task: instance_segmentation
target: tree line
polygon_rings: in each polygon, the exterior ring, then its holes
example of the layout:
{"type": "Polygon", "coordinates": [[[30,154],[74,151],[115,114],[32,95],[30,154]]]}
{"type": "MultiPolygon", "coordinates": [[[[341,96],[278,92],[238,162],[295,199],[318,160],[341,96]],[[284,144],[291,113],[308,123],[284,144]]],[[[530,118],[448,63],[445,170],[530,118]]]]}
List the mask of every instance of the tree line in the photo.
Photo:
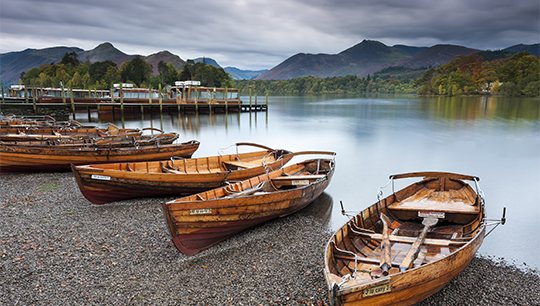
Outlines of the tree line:
{"type": "Polygon", "coordinates": [[[508,58],[498,59],[490,61],[484,61],[482,56],[476,54],[456,56],[450,63],[441,66],[436,69],[429,69],[415,84],[420,95],[444,95],[451,96],[467,94],[500,94],[506,96],[540,96],[540,58],[532,55],[525,51],[515,54],[508,58]]]}
{"type": "Polygon", "coordinates": [[[269,94],[280,95],[284,95],[289,94],[293,95],[302,94],[326,94],[373,93],[416,93],[413,80],[405,81],[393,77],[387,78],[376,76],[359,77],[351,75],[341,77],[334,77],[320,78],[309,76],[285,80],[241,80],[236,82],[241,94],[248,95],[251,89],[252,94],[266,94],[267,89],[269,94]]]}
{"type": "Polygon", "coordinates": [[[364,77],[352,76],[320,78],[309,76],[285,80],[234,80],[224,69],[188,60],[181,70],[177,70],[172,63],[158,62],[158,75],[152,75],[153,66],[139,57],[121,63],[119,68],[114,61],[88,62],[80,63],[75,52],[65,54],[60,63],[40,66],[21,73],[21,83],[31,86],[48,87],[67,87],[89,89],[110,89],[115,82],[133,83],[135,87],[150,88],[164,88],[168,85],[174,85],[174,81],[195,80],[200,81],[202,86],[215,87],[237,87],[242,95],[254,94],[263,95],[267,93],[271,95],[324,94],[401,93],[416,93],[422,95],[443,95],[450,96],[459,95],[498,94],[506,96],[540,96],[540,59],[524,51],[505,58],[490,58],[488,54],[476,54],[456,56],[451,62],[434,69],[411,69],[403,67],[392,67],[384,69],[377,73],[364,77]]]}
{"type": "Polygon", "coordinates": [[[19,82],[27,86],[46,87],[65,87],[85,89],[110,89],[116,83],[132,83],[135,87],[146,88],[164,88],[168,85],[172,86],[176,81],[195,80],[200,81],[202,86],[215,87],[235,87],[234,81],[230,75],[222,69],[200,62],[196,63],[192,60],[188,60],[181,70],[177,70],[172,63],[166,63],[162,60],[158,64],[158,75],[153,75],[153,66],[138,56],[129,61],[121,62],[120,67],[114,62],[109,60],[92,63],[88,60],[81,63],[78,58],[76,52],[66,53],[58,64],[53,63],[34,68],[22,73],[19,82]]]}
{"type": "Polygon", "coordinates": [[[373,93],[416,93],[422,95],[444,95],[448,96],[461,95],[496,94],[507,96],[540,96],[540,59],[524,51],[505,58],[491,58],[493,51],[482,55],[476,54],[457,56],[449,63],[434,69],[411,69],[404,67],[392,67],[384,69],[377,73],[363,77],[352,76],[319,78],[309,76],[286,80],[245,80],[236,82],[242,94],[246,95],[250,93],[259,95],[268,93],[280,95],[313,94],[352,93],[356,94],[373,93]],[[484,56],[489,59],[484,61],[484,56]]]}

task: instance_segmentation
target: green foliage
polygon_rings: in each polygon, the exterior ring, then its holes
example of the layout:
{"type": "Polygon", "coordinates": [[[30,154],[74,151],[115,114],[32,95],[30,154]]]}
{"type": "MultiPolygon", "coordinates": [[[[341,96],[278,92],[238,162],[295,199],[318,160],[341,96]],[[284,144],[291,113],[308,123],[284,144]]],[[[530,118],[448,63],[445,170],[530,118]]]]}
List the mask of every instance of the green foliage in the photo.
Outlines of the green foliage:
{"type": "Polygon", "coordinates": [[[130,61],[122,63],[121,70],[121,82],[132,82],[136,84],[140,87],[144,83],[149,82],[152,72],[152,65],[143,60],[139,55],[130,61]]]}
{"type": "Polygon", "coordinates": [[[498,93],[507,96],[539,96],[540,88],[540,58],[530,55],[525,51],[514,55],[509,58],[498,59],[491,61],[484,61],[482,57],[478,54],[473,54],[465,56],[457,56],[449,63],[441,66],[435,70],[431,69],[425,72],[423,77],[414,83],[418,88],[418,94],[425,95],[442,95],[481,94],[498,93]]]}
{"type": "Polygon", "coordinates": [[[110,60],[91,63],[87,61],[81,64],[76,58],[76,53],[66,53],[61,63],[57,64],[44,65],[38,68],[33,68],[21,74],[22,83],[29,86],[52,87],[61,87],[62,83],[66,88],[70,82],[74,88],[91,89],[110,89],[114,83],[124,82],[133,84],[137,87],[141,87],[164,88],[168,85],[173,85],[178,80],[200,80],[202,86],[215,87],[226,87],[231,88],[236,86],[232,78],[224,69],[190,61],[180,73],[172,63],[158,62],[158,76],[152,76],[153,67],[141,58],[137,57],[130,61],[122,62],[119,69],[116,63],[110,60]]]}
{"type": "Polygon", "coordinates": [[[265,95],[267,89],[269,94],[279,95],[290,94],[323,94],[346,93],[415,93],[413,82],[405,83],[395,78],[390,78],[386,79],[371,76],[363,77],[349,75],[344,77],[322,78],[318,78],[310,76],[285,80],[246,80],[236,81],[238,87],[242,94],[249,94],[249,89],[252,88],[252,94],[256,94],[265,95]]]}
{"type": "Polygon", "coordinates": [[[78,61],[78,56],[76,52],[75,51],[68,53],[67,51],[59,64],[62,64],[68,66],[78,66],[80,63],[79,59],[78,61]]]}
{"type": "Polygon", "coordinates": [[[113,87],[112,84],[120,81],[119,71],[115,62],[108,60],[107,61],[97,62],[91,64],[89,68],[89,73],[92,84],[99,83],[103,79],[107,78],[108,84],[107,88],[113,87]],[[111,74],[115,74],[116,77],[111,78],[111,74]]]}
{"type": "Polygon", "coordinates": [[[229,88],[236,87],[235,81],[232,78],[223,68],[218,68],[214,66],[205,64],[201,62],[195,63],[192,61],[188,61],[184,66],[182,71],[178,74],[178,78],[180,81],[191,80],[196,80],[200,81],[202,86],[211,87],[220,87],[224,88],[227,87],[229,88]]]}

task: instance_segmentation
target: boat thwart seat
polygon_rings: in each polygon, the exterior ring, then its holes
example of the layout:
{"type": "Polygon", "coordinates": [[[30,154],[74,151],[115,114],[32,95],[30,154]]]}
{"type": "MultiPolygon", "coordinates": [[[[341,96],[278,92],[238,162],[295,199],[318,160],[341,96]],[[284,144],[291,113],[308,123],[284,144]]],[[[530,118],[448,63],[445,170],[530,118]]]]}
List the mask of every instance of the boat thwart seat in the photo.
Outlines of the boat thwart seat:
{"type": "Polygon", "coordinates": [[[435,217],[457,223],[464,224],[472,221],[478,214],[480,209],[474,198],[469,198],[467,187],[456,190],[440,191],[427,188],[423,188],[412,195],[400,201],[396,201],[389,205],[388,209],[401,220],[409,220],[427,217],[435,217]]]}
{"type": "Polygon", "coordinates": [[[236,160],[238,161],[223,161],[222,163],[226,165],[235,166],[235,167],[248,169],[253,168],[258,166],[258,165],[245,162],[240,161],[236,160]]]}

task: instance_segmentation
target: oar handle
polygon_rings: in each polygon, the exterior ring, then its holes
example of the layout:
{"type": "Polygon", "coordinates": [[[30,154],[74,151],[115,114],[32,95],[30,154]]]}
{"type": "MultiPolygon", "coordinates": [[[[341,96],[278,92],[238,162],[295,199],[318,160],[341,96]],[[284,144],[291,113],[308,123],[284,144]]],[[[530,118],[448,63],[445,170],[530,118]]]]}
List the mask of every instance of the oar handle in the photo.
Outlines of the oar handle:
{"type": "Polygon", "coordinates": [[[383,272],[382,271],[383,276],[387,276],[389,273],[389,268],[390,270],[392,264],[391,261],[391,246],[389,236],[389,228],[387,223],[385,220],[385,218],[381,218],[383,225],[383,230],[381,246],[381,254],[380,265],[379,265],[383,272]]]}

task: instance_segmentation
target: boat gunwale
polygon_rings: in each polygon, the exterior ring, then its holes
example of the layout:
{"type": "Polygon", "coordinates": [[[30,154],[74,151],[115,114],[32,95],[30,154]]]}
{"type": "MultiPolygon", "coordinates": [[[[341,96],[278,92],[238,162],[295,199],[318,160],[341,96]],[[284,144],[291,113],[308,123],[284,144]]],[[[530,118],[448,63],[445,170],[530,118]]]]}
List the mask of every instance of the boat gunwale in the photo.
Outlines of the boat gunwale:
{"type": "MultiPolygon", "coordinates": [[[[330,269],[330,263],[338,260],[333,259],[334,253],[331,248],[331,243],[337,246],[338,242],[342,243],[346,236],[350,236],[348,230],[344,228],[356,223],[358,218],[365,222],[369,219],[371,220],[371,226],[362,228],[368,229],[375,227],[377,223],[381,222],[379,215],[381,212],[390,213],[388,206],[392,203],[389,199],[397,200],[397,194],[394,192],[382,200],[380,199],[355,215],[336,231],[328,241],[325,250],[324,276],[327,284],[332,305],[342,297],[351,294],[357,294],[365,289],[376,287],[381,284],[379,280],[389,278],[393,286],[403,280],[422,271],[431,270],[435,269],[437,265],[447,268],[447,273],[455,273],[454,277],[462,271],[472,259],[480,247],[485,235],[486,228],[485,219],[485,207],[483,199],[479,203],[479,210],[475,218],[466,224],[460,224],[460,228],[464,230],[469,227],[473,236],[467,241],[463,241],[462,246],[456,246],[452,253],[446,255],[436,260],[421,264],[404,271],[400,271],[381,278],[369,280],[361,281],[354,283],[354,279],[343,280],[345,276],[341,276],[330,271],[337,268],[330,269]],[[455,257],[460,257],[466,249],[470,256],[463,256],[459,262],[455,263],[455,257]],[[342,279],[340,286],[335,280],[342,279]],[[456,264],[446,265],[451,262],[456,264]],[[365,216],[366,211],[370,214],[365,216]]],[[[419,280],[415,280],[414,284],[409,287],[414,288],[435,281],[441,277],[439,273],[435,274],[424,273],[424,277],[419,280]]],[[[442,172],[413,172],[410,177],[423,176],[427,173],[433,174],[442,172]]],[[[403,192],[419,183],[418,181],[399,190],[398,193],[403,192]]],[[[392,289],[392,292],[407,291],[409,288],[400,288],[398,289],[392,289]]],[[[451,177],[453,173],[445,173],[440,177],[451,177]]],[[[476,177],[459,175],[461,177],[467,177],[474,181],[476,177]]],[[[375,301],[377,296],[383,296],[387,293],[373,296],[375,301]]],[[[398,218],[392,216],[395,221],[402,221],[398,218]]],[[[445,285],[449,280],[442,284],[439,288],[445,285]]],[[[366,301],[362,298],[356,301],[366,301]]],[[[402,301],[404,306],[409,304],[402,301]]],[[[464,185],[470,185],[462,181],[464,185]]],[[[390,175],[390,180],[394,177],[390,175]]],[[[478,193],[476,197],[481,197],[478,193]]],[[[409,176],[397,177],[404,178],[409,176]]],[[[372,297],[366,297],[367,300],[372,297]]]]}

